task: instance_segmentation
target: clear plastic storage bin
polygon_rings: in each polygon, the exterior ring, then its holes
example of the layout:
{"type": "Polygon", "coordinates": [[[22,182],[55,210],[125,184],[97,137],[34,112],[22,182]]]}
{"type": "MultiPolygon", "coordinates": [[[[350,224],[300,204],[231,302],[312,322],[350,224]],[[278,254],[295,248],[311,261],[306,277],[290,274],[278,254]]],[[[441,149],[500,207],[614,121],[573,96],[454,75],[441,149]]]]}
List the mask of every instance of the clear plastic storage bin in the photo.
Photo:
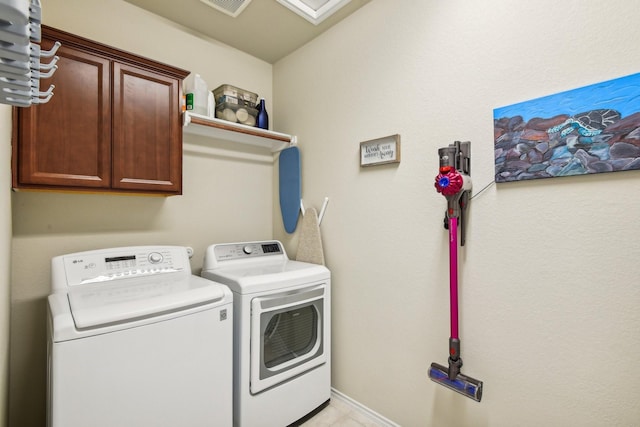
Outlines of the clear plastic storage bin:
{"type": "Polygon", "coordinates": [[[241,104],[226,102],[216,104],[215,114],[217,118],[236,123],[244,124],[250,126],[255,126],[258,113],[257,109],[241,104]]]}
{"type": "Polygon", "coordinates": [[[223,84],[211,92],[213,92],[216,104],[229,103],[247,106],[253,108],[255,107],[258,101],[258,94],[246,90],[227,84],[223,84]]]}

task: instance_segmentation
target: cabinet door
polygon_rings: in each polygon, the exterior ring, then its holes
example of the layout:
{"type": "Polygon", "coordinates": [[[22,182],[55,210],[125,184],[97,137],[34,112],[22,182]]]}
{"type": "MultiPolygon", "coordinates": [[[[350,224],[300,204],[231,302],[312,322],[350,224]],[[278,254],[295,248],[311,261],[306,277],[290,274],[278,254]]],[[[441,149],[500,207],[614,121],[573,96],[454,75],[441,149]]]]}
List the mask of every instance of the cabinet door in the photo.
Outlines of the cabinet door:
{"type": "Polygon", "coordinates": [[[171,194],[181,194],[182,174],[182,130],[180,120],[179,79],[173,78],[126,64],[115,62],[113,66],[113,172],[112,187],[117,189],[150,191],[171,194]]]}
{"type": "MultiPolygon", "coordinates": [[[[64,45],[56,52],[59,57],[58,69],[53,76],[40,82],[41,90],[46,90],[51,83],[55,85],[54,95],[48,103],[17,109],[19,127],[18,138],[17,174],[14,173],[14,186],[19,187],[37,186],[99,188],[108,188],[111,183],[111,118],[110,69],[108,60],[88,53],[80,49],[64,45]]],[[[54,42],[43,37],[42,49],[49,49],[54,42]]]]}

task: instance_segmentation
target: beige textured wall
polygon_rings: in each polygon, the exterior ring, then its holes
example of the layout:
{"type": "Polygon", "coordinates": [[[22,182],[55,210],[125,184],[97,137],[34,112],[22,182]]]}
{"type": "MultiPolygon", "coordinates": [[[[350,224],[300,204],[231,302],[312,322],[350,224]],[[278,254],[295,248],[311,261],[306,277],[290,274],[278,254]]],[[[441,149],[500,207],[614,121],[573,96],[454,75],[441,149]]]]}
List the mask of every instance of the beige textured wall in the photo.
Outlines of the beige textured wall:
{"type": "MultiPolygon", "coordinates": [[[[405,427],[446,426],[579,426],[636,425],[640,417],[638,401],[640,305],[638,228],[640,171],[492,186],[471,203],[467,244],[460,252],[461,337],[464,372],[485,382],[485,396],[479,404],[432,383],[425,375],[430,362],[446,363],[448,334],[448,236],[442,225],[446,201],[432,188],[438,165],[437,149],[459,139],[472,141],[472,178],[476,192],[493,180],[493,108],[639,72],[640,8],[631,0],[506,1],[374,0],[330,31],[274,65],[274,98],[281,131],[298,134],[302,158],[304,200],[319,208],[324,195],[331,199],[321,228],[327,263],[333,274],[333,387],[405,427]],[[360,141],[401,133],[402,164],[360,169],[358,157],[360,141]]],[[[274,214],[276,233],[294,250],[297,236],[287,236],[274,214]]]]}
{"type": "Polygon", "coordinates": [[[0,152],[0,162],[2,163],[0,179],[0,225],[0,355],[0,426],[5,426],[8,418],[9,350],[10,324],[10,293],[11,227],[11,194],[10,190],[11,184],[11,147],[10,143],[11,129],[11,107],[4,105],[0,105],[0,141],[2,145],[0,152]]]}
{"type": "MultiPolygon", "coordinates": [[[[266,151],[188,135],[184,142],[183,195],[168,198],[103,195],[20,192],[13,194],[12,307],[11,325],[10,392],[10,426],[41,427],[45,424],[46,314],[45,298],[49,293],[50,258],[56,255],[95,248],[144,244],[172,244],[193,246],[195,253],[191,267],[199,273],[205,246],[214,242],[272,238],[272,181],[273,157],[266,151]]],[[[201,74],[212,88],[224,82],[257,91],[269,101],[272,97],[272,65],[211,40],[203,39],[122,1],[43,0],[44,22],[48,25],[201,74]]],[[[0,341],[7,323],[0,319],[0,341]]],[[[6,290],[0,292],[0,304],[4,305],[6,290]]],[[[9,142],[3,131],[2,140],[7,148],[9,142]]],[[[6,289],[6,283],[0,279],[0,289],[6,289]]],[[[11,117],[2,109],[4,130],[4,117],[11,117]]],[[[4,365],[0,363],[0,380],[4,365]]]]}

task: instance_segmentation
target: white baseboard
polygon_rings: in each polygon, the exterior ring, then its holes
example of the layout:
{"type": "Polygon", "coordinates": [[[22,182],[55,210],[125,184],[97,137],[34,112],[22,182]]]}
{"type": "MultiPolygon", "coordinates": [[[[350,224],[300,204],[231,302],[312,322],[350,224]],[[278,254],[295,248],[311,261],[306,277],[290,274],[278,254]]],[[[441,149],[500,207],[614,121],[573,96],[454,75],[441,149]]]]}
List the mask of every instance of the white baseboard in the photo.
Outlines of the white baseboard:
{"type": "Polygon", "coordinates": [[[388,427],[401,427],[395,423],[374,411],[358,402],[332,387],[331,390],[331,398],[339,400],[346,404],[350,406],[355,410],[361,413],[368,418],[377,423],[381,426],[388,427]]]}

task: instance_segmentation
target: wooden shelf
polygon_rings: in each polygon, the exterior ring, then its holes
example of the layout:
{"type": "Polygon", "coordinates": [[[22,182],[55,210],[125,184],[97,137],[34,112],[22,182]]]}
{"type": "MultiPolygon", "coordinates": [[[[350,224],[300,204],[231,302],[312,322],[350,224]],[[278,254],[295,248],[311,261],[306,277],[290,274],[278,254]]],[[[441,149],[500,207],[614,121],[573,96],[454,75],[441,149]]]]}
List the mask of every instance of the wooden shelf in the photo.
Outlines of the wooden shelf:
{"type": "Polygon", "coordinates": [[[184,112],[184,133],[197,135],[268,148],[272,152],[278,152],[288,147],[294,138],[293,136],[236,123],[188,112],[184,112]]]}

